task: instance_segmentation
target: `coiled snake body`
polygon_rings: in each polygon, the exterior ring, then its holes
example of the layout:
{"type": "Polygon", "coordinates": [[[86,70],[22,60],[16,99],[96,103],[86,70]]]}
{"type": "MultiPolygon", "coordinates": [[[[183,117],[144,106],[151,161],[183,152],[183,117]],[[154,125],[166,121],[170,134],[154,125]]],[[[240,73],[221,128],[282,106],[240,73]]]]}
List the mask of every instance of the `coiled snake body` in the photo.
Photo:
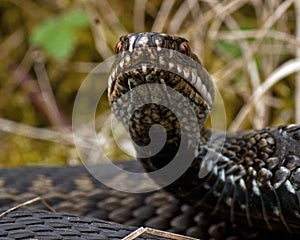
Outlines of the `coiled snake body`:
{"type": "MultiPolygon", "coordinates": [[[[185,144],[187,151],[194,151],[193,147],[181,139],[186,136],[191,142],[198,129],[192,122],[192,115],[184,113],[189,104],[181,103],[177,96],[169,93],[167,87],[174,89],[184,96],[188,101],[196,116],[200,133],[200,141],[196,148],[196,156],[184,174],[166,188],[178,198],[185,202],[197,207],[205,208],[214,213],[236,222],[271,230],[275,229],[300,234],[300,126],[294,125],[231,133],[215,132],[204,128],[204,123],[212,106],[213,98],[213,86],[210,77],[190,49],[187,40],[179,37],[154,33],[138,33],[122,37],[116,47],[117,58],[113,67],[109,83],[109,96],[113,111],[118,118],[127,126],[135,143],[144,146],[150,143],[149,130],[154,124],[160,124],[166,129],[166,143],[160,151],[152,156],[138,158],[149,172],[159,169],[172,161],[178,151],[180,144],[185,144]],[[160,84],[157,88],[123,97],[135,88],[143,85],[160,84]],[[166,98],[174,105],[178,105],[172,111],[164,106],[150,101],[157,97],[166,98]],[[134,101],[146,103],[138,108],[131,114],[134,101]],[[181,117],[187,121],[180,125],[181,117]]],[[[165,179],[161,176],[155,179],[159,184],[164,183],[165,179]]],[[[152,130],[159,136],[159,130],[152,130]]]]}
{"type": "MultiPolygon", "coordinates": [[[[187,40],[179,37],[155,33],[136,33],[122,37],[116,47],[116,59],[111,71],[109,82],[109,98],[113,112],[129,130],[133,140],[137,145],[144,146],[152,144],[149,129],[155,137],[165,137],[165,145],[157,152],[151,148],[137,149],[140,162],[147,171],[152,172],[169,164],[177,154],[180,144],[184,145],[184,157],[191,151],[193,159],[182,175],[165,188],[169,193],[162,191],[140,194],[121,193],[106,187],[84,174],[76,168],[67,168],[60,170],[54,169],[34,170],[35,177],[27,169],[14,171],[0,169],[0,205],[5,208],[36,195],[44,196],[54,208],[62,211],[94,216],[108,220],[136,226],[144,225],[207,239],[211,238],[220,239],[230,238],[237,239],[275,237],[297,238],[300,233],[300,127],[296,125],[283,126],[276,128],[229,133],[217,132],[203,127],[213,104],[214,88],[209,75],[199,62],[198,58],[191,52],[187,40]],[[134,97],[129,93],[137,87],[154,83],[162,86],[154,89],[149,87],[146,91],[140,92],[134,97]],[[152,101],[157,98],[167,99],[175,108],[171,110],[152,101]],[[180,93],[187,101],[182,103],[176,94],[171,94],[166,90],[168,87],[180,93]],[[165,128],[165,135],[161,135],[161,129],[151,127],[158,124],[165,128]],[[17,185],[17,176],[25,176],[17,185]],[[188,107],[194,111],[192,115],[187,114],[188,107]],[[196,116],[196,125],[189,116],[196,116]],[[141,104],[134,110],[136,100],[141,104]],[[57,181],[53,180],[53,175],[58,175],[57,181]],[[69,181],[65,180],[65,176],[70,176],[69,181]]],[[[125,169],[135,171],[138,162],[124,163],[125,169]]],[[[165,176],[159,176],[154,180],[159,184],[165,184],[165,176]]],[[[1,234],[3,221],[12,221],[0,219],[0,236],[6,236],[7,232],[1,234]]],[[[187,160],[181,157],[180,161],[187,160]]]]}

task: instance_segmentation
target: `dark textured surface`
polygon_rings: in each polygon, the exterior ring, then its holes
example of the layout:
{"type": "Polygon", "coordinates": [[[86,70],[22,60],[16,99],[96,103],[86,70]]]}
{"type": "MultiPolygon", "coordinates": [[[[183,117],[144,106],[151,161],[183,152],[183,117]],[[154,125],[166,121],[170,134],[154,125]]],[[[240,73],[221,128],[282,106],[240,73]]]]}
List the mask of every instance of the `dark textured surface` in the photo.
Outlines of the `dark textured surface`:
{"type": "MultiPolygon", "coordinates": [[[[39,195],[48,202],[56,211],[71,214],[94,217],[127,225],[142,226],[146,226],[196,237],[203,239],[255,239],[274,238],[296,239],[298,237],[284,233],[272,232],[268,230],[261,231],[250,228],[237,225],[232,226],[231,222],[222,220],[217,215],[213,216],[201,210],[187,205],[176,199],[170,194],[162,190],[151,193],[141,194],[135,194],[119,192],[106,187],[91,176],[83,166],[76,166],[78,167],[37,168],[0,169],[0,207],[7,209],[10,207],[34,198],[39,195]]],[[[140,164],[136,161],[119,163],[124,168],[136,171],[140,168],[140,164]]],[[[47,209],[40,202],[37,202],[21,208],[26,210],[47,209]]],[[[30,216],[22,218],[25,221],[32,221],[30,216]]],[[[40,217],[38,212],[33,212],[37,218],[40,217]]],[[[3,222],[0,221],[0,229],[2,229],[3,222]]],[[[14,215],[9,215],[13,219],[14,215]]]]}
{"type": "MultiPolygon", "coordinates": [[[[55,240],[62,239],[66,240],[70,239],[75,240],[98,240],[121,239],[133,232],[137,228],[130,227],[115,223],[105,221],[89,217],[80,217],[68,214],[54,213],[42,210],[28,211],[17,210],[10,213],[1,218],[0,219],[0,239],[4,240],[21,239],[28,239],[55,240]]],[[[166,238],[155,237],[145,234],[135,239],[164,239],[166,238]]]]}
{"type": "MultiPolygon", "coordinates": [[[[206,214],[180,202],[167,192],[163,191],[141,194],[134,194],[115,191],[106,187],[91,176],[83,166],[78,167],[60,167],[5,169],[0,169],[0,206],[7,208],[34,198],[39,195],[48,202],[56,211],[95,217],[101,219],[112,221],[128,225],[141,226],[146,226],[192,236],[201,237],[206,239],[219,235],[215,233],[211,234],[208,233],[210,227],[215,223],[219,224],[218,219],[211,218],[206,214]]],[[[131,161],[117,164],[125,169],[130,169],[137,172],[141,165],[136,161],[131,161]]],[[[37,202],[22,208],[31,209],[46,209],[41,203],[37,202]]],[[[223,230],[225,236],[234,234],[228,224],[227,230],[223,230]]]]}

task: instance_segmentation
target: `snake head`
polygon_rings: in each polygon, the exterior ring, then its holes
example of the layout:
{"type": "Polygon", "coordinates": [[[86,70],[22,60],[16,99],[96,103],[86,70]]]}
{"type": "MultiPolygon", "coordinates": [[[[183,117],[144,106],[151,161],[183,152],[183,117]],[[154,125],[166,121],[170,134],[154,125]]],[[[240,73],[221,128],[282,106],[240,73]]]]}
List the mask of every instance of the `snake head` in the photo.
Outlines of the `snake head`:
{"type": "Polygon", "coordinates": [[[185,88],[178,91],[185,96],[190,98],[190,100],[198,103],[198,100],[203,99],[208,108],[212,107],[214,95],[214,90],[212,82],[209,75],[201,64],[197,56],[193,53],[187,40],[181,37],[160,33],[143,32],[145,33],[132,33],[121,37],[115,48],[116,58],[112,68],[109,80],[109,98],[111,102],[130,89],[138,85],[149,83],[157,83],[169,85],[175,89],[180,87],[185,88]]]}
{"type": "MultiPolygon", "coordinates": [[[[172,115],[162,107],[155,106],[154,101],[160,98],[165,99],[173,106],[177,106],[177,110],[178,114],[185,114],[183,110],[187,109],[190,105],[194,112],[201,128],[207,118],[213,103],[214,93],[213,83],[209,75],[201,64],[196,56],[191,50],[190,46],[187,40],[183,38],[162,33],[157,33],[146,32],[142,33],[133,33],[121,37],[115,48],[115,59],[108,82],[109,87],[108,92],[108,97],[114,113],[123,123],[134,120],[136,129],[141,129],[156,124],[162,125],[166,128],[173,129],[178,129],[175,117],[169,117],[172,115]],[[133,104],[137,105],[143,102],[145,106],[139,115],[130,120],[132,113],[133,104]],[[149,87],[134,95],[133,91],[144,85],[149,87]],[[181,98],[170,92],[168,89],[175,91],[183,97],[181,98]],[[189,104],[183,105],[183,99],[188,100],[189,104]],[[155,84],[155,88],[150,88],[150,84],[155,84]],[[146,117],[145,113],[149,113],[146,117]]],[[[139,135],[143,135],[143,131],[139,131],[139,135]]]]}

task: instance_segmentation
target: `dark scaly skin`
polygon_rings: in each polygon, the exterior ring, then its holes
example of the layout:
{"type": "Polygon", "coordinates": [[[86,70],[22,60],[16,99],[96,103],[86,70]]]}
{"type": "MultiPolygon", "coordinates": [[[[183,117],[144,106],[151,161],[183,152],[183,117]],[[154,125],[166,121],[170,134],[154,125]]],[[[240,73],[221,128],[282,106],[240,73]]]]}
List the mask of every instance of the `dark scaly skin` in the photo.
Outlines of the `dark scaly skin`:
{"type": "MultiPolygon", "coordinates": [[[[36,202],[14,211],[6,217],[0,217],[0,239],[14,234],[17,230],[28,231],[37,236],[42,233],[36,224],[40,222],[39,226],[48,219],[52,219],[52,224],[63,227],[68,226],[68,233],[87,238],[88,231],[84,231],[87,221],[91,224],[98,221],[94,218],[136,227],[144,226],[194,237],[201,239],[286,239],[296,239],[300,237],[291,234],[274,232],[267,230],[259,230],[232,224],[228,222],[210,215],[177,199],[172,195],[162,190],[148,193],[136,194],[116,191],[105,186],[92,177],[83,166],[69,167],[44,167],[32,168],[0,169],[0,214],[5,210],[39,196],[43,198],[57,213],[41,213],[40,209],[49,210],[40,202],[36,202]],[[78,216],[75,224],[66,219],[59,219],[60,212],[78,216]],[[78,228],[85,232],[78,235],[78,228]],[[15,221],[20,224],[11,228],[15,221]],[[17,218],[21,214],[23,218],[17,218]],[[24,222],[28,223],[25,227],[24,222]]],[[[116,163],[118,166],[130,171],[140,171],[141,166],[137,160],[116,163]]],[[[111,225],[111,234],[118,231],[118,226],[111,225]]],[[[56,230],[50,228],[49,235],[56,230]]],[[[63,236],[56,232],[58,238],[63,236]]]]}
{"type": "MultiPolygon", "coordinates": [[[[117,191],[109,188],[102,184],[91,176],[83,166],[69,167],[44,167],[32,168],[0,169],[0,214],[5,210],[39,196],[43,198],[49,205],[59,213],[66,213],[79,216],[85,216],[86,218],[77,217],[84,223],[88,217],[93,217],[99,219],[131,226],[135,226],[139,227],[143,226],[195,237],[203,239],[223,239],[235,237],[243,239],[246,237],[250,239],[257,236],[265,236],[257,231],[241,230],[234,229],[229,224],[210,217],[194,208],[183,203],[170,194],[164,191],[159,191],[141,194],[135,194],[117,191]]],[[[27,210],[28,214],[22,217],[22,221],[32,221],[31,216],[34,215],[37,220],[44,219],[44,215],[39,213],[40,209],[49,210],[39,202],[37,202],[21,208],[21,215],[23,210],[27,210]]],[[[139,171],[141,167],[137,160],[117,163],[118,166],[131,171],[139,171]]],[[[10,226],[4,225],[8,222],[7,218],[0,218],[0,238],[14,233],[9,230],[10,226]],[[5,233],[1,234],[3,229],[5,229],[5,233]]],[[[54,219],[52,224],[63,224],[61,220],[56,220],[58,213],[48,213],[46,214],[54,219]]],[[[9,222],[19,221],[16,216],[19,214],[19,210],[12,212],[9,222]]],[[[32,232],[31,225],[25,226],[32,232]]],[[[64,224],[71,226],[70,222],[66,221],[64,224]]],[[[79,228],[81,224],[77,223],[75,228],[79,228]]],[[[90,219],[91,223],[96,219],[90,219]]],[[[272,234],[268,233],[270,238],[272,234]]],[[[85,227],[83,223],[82,229],[85,227]]]]}
{"type": "MultiPolygon", "coordinates": [[[[87,239],[108,240],[121,240],[136,230],[136,227],[131,227],[90,217],[79,217],[71,214],[55,213],[43,210],[28,211],[30,210],[19,210],[17,211],[13,211],[0,218],[0,239],[5,240],[63,240],[83,240],[87,239]]],[[[144,234],[134,239],[139,240],[164,240],[167,238],[164,238],[147,234],[144,234]]]]}
{"type": "MultiPolygon", "coordinates": [[[[258,228],[300,234],[300,126],[294,125],[230,133],[216,133],[220,138],[225,137],[224,145],[216,139],[209,143],[212,131],[203,127],[213,102],[213,87],[209,76],[196,57],[189,49],[187,40],[179,37],[155,33],[135,33],[122,37],[116,47],[116,53],[119,53],[113,66],[111,76],[109,80],[109,97],[113,112],[125,125],[129,124],[129,130],[134,142],[142,146],[150,143],[148,132],[152,124],[160,124],[166,129],[167,135],[166,143],[160,152],[151,157],[139,159],[143,164],[147,171],[156,170],[167,164],[173,159],[180,144],[180,133],[178,129],[179,121],[165,107],[149,103],[152,93],[141,94],[139,100],[148,103],[134,112],[133,116],[128,116],[131,105],[131,98],[121,102],[120,97],[132,88],[148,83],[157,83],[171,87],[180,93],[189,100],[196,114],[201,130],[197,156],[184,174],[177,180],[165,188],[184,202],[208,211],[234,223],[240,223],[258,228]],[[167,54],[161,54],[161,49],[171,49],[184,54],[182,60],[167,54]],[[204,177],[199,177],[200,166],[210,173],[204,177]],[[168,69],[164,71],[160,67],[156,68],[151,66],[159,63],[168,69]],[[197,73],[199,77],[196,82],[192,80],[192,73],[197,73]],[[188,72],[184,78],[177,73],[184,71],[188,72]],[[189,62],[183,59],[187,56],[191,58],[189,62]],[[213,155],[205,159],[207,152],[213,155]],[[197,88],[196,84],[203,86],[197,88]]],[[[178,101],[175,97],[164,94],[173,101],[178,101]]],[[[163,86],[159,94],[164,95],[163,86]]],[[[187,106],[179,106],[178,110],[183,109],[187,106]]],[[[159,183],[164,179],[154,179],[159,183]]],[[[193,132],[189,132],[188,136],[192,136],[193,132]]],[[[184,128],[189,126],[180,126],[184,128]]]]}

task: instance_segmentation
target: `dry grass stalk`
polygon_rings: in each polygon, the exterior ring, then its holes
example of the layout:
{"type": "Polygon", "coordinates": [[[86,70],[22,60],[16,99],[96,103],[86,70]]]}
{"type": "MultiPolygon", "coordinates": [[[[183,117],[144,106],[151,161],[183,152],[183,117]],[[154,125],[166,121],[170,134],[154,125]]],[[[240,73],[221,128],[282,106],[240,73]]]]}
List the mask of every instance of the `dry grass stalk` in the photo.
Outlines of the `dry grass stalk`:
{"type": "Polygon", "coordinates": [[[146,227],[141,227],[139,228],[127,236],[122,239],[123,240],[133,240],[143,235],[143,234],[147,234],[168,239],[177,240],[198,240],[195,238],[189,237],[173,233],[163,231],[146,227]]]}
{"type": "Polygon", "coordinates": [[[30,205],[38,201],[40,201],[44,206],[50,210],[50,211],[55,212],[55,211],[44,199],[40,197],[35,197],[37,198],[34,198],[23,203],[9,209],[5,211],[0,214],[0,218],[4,217],[6,215],[11,212],[16,210],[22,207],[30,205]]]}
{"type": "Polygon", "coordinates": [[[249,100],[246,105],[244,105],[235,119],[232,124],[230,130],[234,131],[237,130],[245,119],[247,115],[250,111],[253,106],[272,86],[285,77],[300,70],[300,60],[298,59],[294,59],[296,60],[291,60],[287,62],[280,67],[275,70],[266,80],[263,84],[258,87],[254,93],[249,99],[249,100]]]}

